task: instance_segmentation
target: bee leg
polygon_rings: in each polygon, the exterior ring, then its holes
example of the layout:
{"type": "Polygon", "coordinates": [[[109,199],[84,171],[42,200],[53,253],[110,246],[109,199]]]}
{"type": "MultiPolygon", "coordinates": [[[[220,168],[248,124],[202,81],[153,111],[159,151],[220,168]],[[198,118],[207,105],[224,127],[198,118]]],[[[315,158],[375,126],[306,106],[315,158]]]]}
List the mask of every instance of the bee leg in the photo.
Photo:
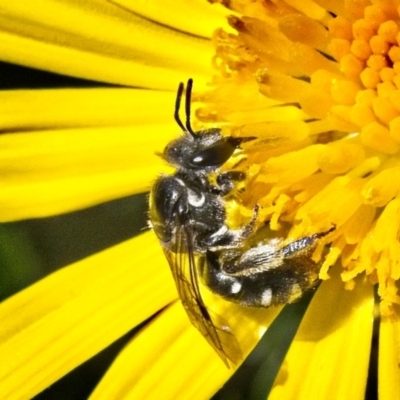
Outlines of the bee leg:
{"type": "Polygon", "coordinates": [[[240,232],[241,241],[248,238],[254,233],[256,225],[258,214],[260,209],[260,205],[259,204],[255,204],[253,208],[253,215],[251,219],[248,224],[246,224],[243,228],[239,230],[240,232]]]}
{"type": "Polygon", "coordinates": [[[228,171],[222,173],[218,175],[216,180],[219,187],[221,191],[219,194],[223,196],[229,193],[233,190],[235,186],[235,182],[243,181],[246,177],[245,173],[244,173],[240,171],[228,171]]]}
{"type": "Polygon", "coordinates": [[[231,261],[228,253],[226,258],[222,253],[220,259],[222,263],[221,267],[224,272],[231,275],[240,276],[247,276],[278,268],[287,262],[303,259],[303,263],[309,263],[310,269],[315,263],[310,259],[316,247],[318,240],[331,232],[335,229],[334,227],[327,231],[302,237],[283,246],[279,246],[277,242],[272,241],[253,247],[242,252],[241,256],[231,261]]]}
{"type": "Polygon", "coordinates": [[[299,239],[288,244],[282,248],[282,252],[285,258],[296,257],[300,254],[314,249],[317,243],[317,240],[327,235],[337,228],[334,226],[327,231],[300,238],[299,239]]]}

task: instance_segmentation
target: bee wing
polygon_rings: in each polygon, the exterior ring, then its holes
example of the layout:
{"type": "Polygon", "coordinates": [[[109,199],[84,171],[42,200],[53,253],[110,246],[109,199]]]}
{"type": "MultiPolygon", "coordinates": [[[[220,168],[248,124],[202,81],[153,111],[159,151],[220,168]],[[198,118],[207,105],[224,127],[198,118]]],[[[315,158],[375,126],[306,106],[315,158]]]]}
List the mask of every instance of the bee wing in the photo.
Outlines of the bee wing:
{"type": "Polygon", "coordinates": [[[189,228],[181,226],[176,233],[176,238],[177,242],[176,253],[164,248],[165,253],[171,269],[176,285],[180,299],[191,322],[200,332],[214,349],[227,366],[229,368],[228,360],[236,364],[242,359],[242,355],[239,344],[224,319],[217,315],[211,316],[202,298],[199,286],[198,274],[199,262],[204,260],[203,256],[195,256],[193,245],[193,237],[189,228]]]}

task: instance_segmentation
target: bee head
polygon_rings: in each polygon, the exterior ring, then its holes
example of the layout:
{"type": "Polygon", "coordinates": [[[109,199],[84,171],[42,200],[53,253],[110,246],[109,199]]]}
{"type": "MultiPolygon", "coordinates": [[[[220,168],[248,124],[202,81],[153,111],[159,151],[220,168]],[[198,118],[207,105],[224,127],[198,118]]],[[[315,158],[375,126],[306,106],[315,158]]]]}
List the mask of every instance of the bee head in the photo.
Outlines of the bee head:
{"type": "Polygon", "coordinates": [[[241,143],[241,139],[230,137],[223,137],[217,127],[210,129],[196,132],[195,136],[191,135],[186,135],[171,142],[167,146],[164,151],[164,157],[168,162],[177,167],[185,169],[210,172],[219,168],[231,157],[235,150],[241,143]]]}
{"type": "Polygon", "coordinates": [[[189,78],[186,88],[185,106],[186,120],[184,125],[179,116],[179,111],[184,88],[182,81],[179,86],[176,99],[174,116],[177,123],[183,131],[183,136],[169,143],[164,150],[163,157],[171,164],[179,168],[200,171],[210,172],[222,166],[232,155],[239,146],[243,139],[222,136],[219,128],[213,128],[195,132],[191,126],[191,97],[193,84],[193,80],[189,78]]]}

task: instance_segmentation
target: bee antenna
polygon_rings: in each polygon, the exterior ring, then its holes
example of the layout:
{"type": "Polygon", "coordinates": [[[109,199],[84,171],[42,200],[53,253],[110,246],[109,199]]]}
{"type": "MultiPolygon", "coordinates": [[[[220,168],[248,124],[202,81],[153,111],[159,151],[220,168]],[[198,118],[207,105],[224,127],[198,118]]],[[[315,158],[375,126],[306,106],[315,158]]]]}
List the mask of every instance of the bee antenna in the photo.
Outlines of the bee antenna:
{"type": "Polygon", "coordinates": [[[193,83],[193,79],[188,79],[186,90],[185,106],[186,118],[186,131],[194,137],[196,137],[196,133],[193,130],[191,126],[191,100],[193,83]]]}
{"type": "Polygon", "coordinates": [[[179,112],[181,101],[182,95],[184,90],[184,86],[183,82],[180,82],[177,93],[175,104],[174,118],[177,123],[182,130],[186,132],[188,130],[187,129],[182,122],[179,116],[179,112]]]}

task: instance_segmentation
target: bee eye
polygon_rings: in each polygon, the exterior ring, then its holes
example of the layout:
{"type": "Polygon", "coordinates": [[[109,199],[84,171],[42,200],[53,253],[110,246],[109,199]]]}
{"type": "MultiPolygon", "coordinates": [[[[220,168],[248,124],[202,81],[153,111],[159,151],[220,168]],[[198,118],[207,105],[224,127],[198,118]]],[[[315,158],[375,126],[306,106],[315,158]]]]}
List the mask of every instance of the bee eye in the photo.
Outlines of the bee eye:
{"type": "Polygon", "coordinates": [[[203,168],[206,167],[220,166],[224,164],[232,155],[236,147],[225,141],[220,141],[209,147],[201,151],[196,152],[196,153],[192,158],[190,162],[194,166],[203,168]]]}

